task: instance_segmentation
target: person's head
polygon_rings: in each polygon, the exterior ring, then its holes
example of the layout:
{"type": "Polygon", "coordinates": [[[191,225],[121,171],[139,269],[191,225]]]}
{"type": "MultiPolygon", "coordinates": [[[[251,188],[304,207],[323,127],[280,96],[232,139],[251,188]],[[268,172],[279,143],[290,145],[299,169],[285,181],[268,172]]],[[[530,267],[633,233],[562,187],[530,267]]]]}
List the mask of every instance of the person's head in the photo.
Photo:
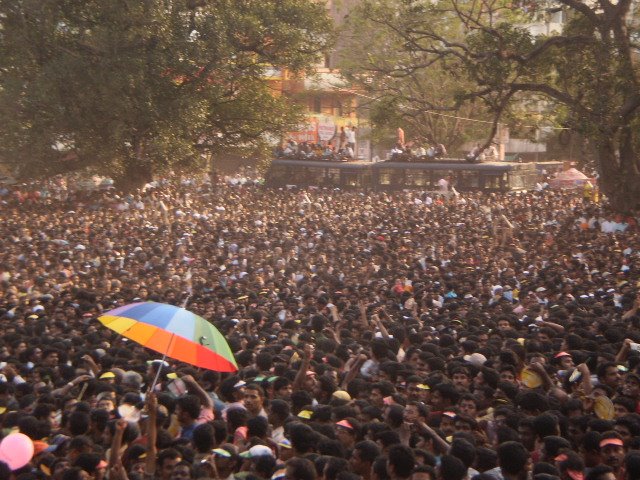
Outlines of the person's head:
{"type": "Polygon", "coordinates": [[[286,472],[285,476],[286,480],[316,480],[316,470],[312,462],[302,457],[294,457],[286,462],[286,472]]]}
{"type": "Polygon", "coordinates": [[[374,462],[381,453],[381,451],[378,445],[371,441],[366,440],[357,443],[353,449],[349,461],[351,469],[353,472],[359,475],[364,475],[371,471],[374,462]]]}
{"type": "Polygon", "coordinates": [[[456,438],[452,441],[450,449],[448,453],[462,461],[466,468],[470,467],[474,464],[476,457],[476,448],[468,441],[462,438],[456,438]]]}
{"type": "Polygon", "coordinates": [[[389,477],[394,480],[401,479],[405,479],[409,478],[414,467],[415,463],[415,458],[412,450],[408,447],[404,445],[392,445],[387,452],[387,469],[389,477]]]}
{"type": "Polygon", "coordinates": [[[461,460],[454,456],[450,455],[443,455],[438,470],[438,474],[437,478],[440,480],[463,480],[466,478],[468,469],[461,460]]]}
{"type": "Polygon", "coordinates": [[[461,413],[471,418],[476,418],[478,414],[478,406],[477,401],[474,395],[470,394],[464,394],[460,399],[458,403],[458,408],[461,413]]]}
{"type": "Polygon", "coordinates": [[[620,468],[622,465],[625,453],[624,443],[619,434],[613,431],[603,433],[599,444],[601,453],[602,463],[616,470],[620,468]]]}
{"type": "Polygon", "coordinates": [[[622,386],[622,394],[636,401],[640,398],[640,376],[634,373],[630,373],[626,375],[626,376],[622,386]]]}
{"type": "Polygon", "coordinates": [[[417,465],[412,472],[410,480],[436,480],[437,477],[435,469],[429,465],[417,465]]]}
{"type": "Polygon", "coordinates": [[[580,455],[570,450],[566,450],[555,458],[556,465],[560,473],[563,480],[572,480],[583,475],[583,472],[585,468],[584,462],[580,455]]]}
{"type": "Polygon", "coordinates": [[[498,458],[498,463],[504,476],[508,476],[511,478],[526,478],[526,468],[530,457],[529,453],[521,443],[512,441],[508,441],[500,445],[497,450],[498,458]]]}
{"type": "Polygon", "coordinates": [[[619,396],[612,400],[614,408],[614,413],[616,418],[620,418],[635,412],[635,408],[637,401],[629,397],[623,396],[619,396]]]}
{"type": "Polygon", "coordinates": [[[626,446],[627,446],[633,437],[640,435],[640,423],[639,423],[636,415],[628,415],[616,419],[613,429],[615,432],[619,434],[626,446]]]}
{"type": "Polygon", "coordinates": [[[244,394],[244,405],[247,410],[253,415],[257,415],[262,411],[264,403],[265,396],[264,391],[259,385],[255,384],[250,384],[245,387],[244,394]]]}
{"type": "Polygon", "coordinates": [[[631,451],[625,456],[624,461],[624,468],[627,480],[640,480],[640,452],[636,451],[631,451]]]}
{"type": "Polygon", "coordinates": [[[554,415],[550,413],[544,413],[534,418],[532,425],[535,435],[537,440],[541,441],[543,439],[548,436],[560,434],[558,418],[554,415]]]}
{"type": "Polygon", "coordinates": [[[193,431],[192,441],[195,449],[200,453],[206,453],[211,451],[215,444],[215,433],[214,429],[212,425],[208,423],[204,423],[197,426],[193,431]]]}
{"type": "Polygon", "coordinates": [[[571,447],[569,440],[559,436],[551,435],[544,438],[543,442],[542,455],[542,460],[548,462],[552,462],[555,457],[564,449],[570,449],[571,447]]]}
{"type": "Polygon", "coordinates": [[[456,404],[460,396],[460,394],[456,388],[456,387],[451,384],[445,383],[441,383],[432,388],[431,403],[434,411],[441,411],[451,407],[456,404]]]}
{"type": "Polygon", "coordinates": [[[359,423],[354,417],[348,417],[344,419],[337,422],[335,430],[336,434],[336,438],[347,448],[351,448],[355,442],[359,433],[360,427],[359,423]]]}
{"type": "Polygon", "coordinates": [[[621,377],[620,370],[615,362],[604,362],[599,364],[597,370],[596,369],[598,379],[601,383],[615,390],[620,386],[621,377]]]}
{"type": "Polygon", "coordinates": [[[197,396],[188,394],[181,397],[177,400],[175,413],[177,418],[181,425],[191,425],[199,418],[200,414],[201,404],[200,400],[197,396]]]}
{"type": "MultiPolygon", "coordinates": [[[[616,480],[616,476],[614,471],[611,467],[604,465],[597,465],[589,470],[589,473],[586,475],[585,480],[616,480]]],[[[637,476],[633,478],[638,478],[637,476]]]]}
{"type": "Polygon", "coordinates": [[[157,462],[158,476],[163,480],[170,480],[173,469],[182,461],[182,457],[180,453],[176,450],[172,448],[161,450],[157,457],[157,462]]]}
{"type": "Polygon", "coordinates": [[[336,480],[339,473],[348,470],[349,464],[347,460],[343,458],[332,456],[330,456],[328,461],[324,464],[323,476],[324,480],[336,480]]]}
{"type": "Polygon", "coordinates": [[[374,462],[372,466],[371,476],[371,480],[390,480],[387,469],[387,456],[379,456],[374,462]]]}
{"type": "Polygon", "coordinates": [[[171,473],[170,480],[187,480],[192,478],[192,468],[190,463],[185,461],[181,461],[175,465],[171,473]]]}
{"type": "Polygon", "coordinates": [[[428,414],[428,410],[425,404],[421,402],[413,401],[409,401],[406,406],[403,413],[403,417],[404,421],[412,424],[418,422],[425,422],[427,418],[428,414]]]}
{"type": "Polygon", "coordinates": [[[290,380],[285,377],[279,377],[274,380],[273,385],[273,398],[280,399],[287,401],[290,400],[292,392],[292,385],[290,380]]]}
{"type": "Polygon", "coordinates": [[[318,436],[309,426],[301,423],[294,423],[287,426],[291,443],[294,450],[295,454],[301,456],[313,451],[316,447],[318,436]]]}
{"type": "Polygon", "coordinates": [[[530,451],[533,451],[535,447],[535,436],[533,428],[533,421],[530,417],[521,419],[518,425],[518,429],[517,429],[520,442],[530,451]]]}

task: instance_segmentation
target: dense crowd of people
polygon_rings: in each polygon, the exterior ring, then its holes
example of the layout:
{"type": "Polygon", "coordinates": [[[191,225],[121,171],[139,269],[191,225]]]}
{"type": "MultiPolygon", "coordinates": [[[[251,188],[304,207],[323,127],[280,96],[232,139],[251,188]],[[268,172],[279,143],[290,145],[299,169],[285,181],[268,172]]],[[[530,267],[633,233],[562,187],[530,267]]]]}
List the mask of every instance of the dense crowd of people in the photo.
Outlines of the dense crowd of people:
{"type": "Polygon", "coordinates": [[[355,480],[631,480],[640,478],[640,302],[638,278],[640,248],[636,218],[619,216],[575,193],[548,190],[515,194],[462,194],[446,200],[420,192],[370,193],[329,190],[268,189],[251,183],[212,186],[203,182],[158,182],[134,194],[76,192],[63,182],[1,189],[0,308],[0,420],[3,438],[19,431],[33,441],[34,455],[27,464],[11,471],[8,461],[0,462],[0,478],[74,480],[84,479],[355,480]],[[147,300],[180,305],[212,322],[227,339],[240,369],[235,374],[222,374],[166,359],[101,325],[98,316],[120,305],[147,300]],[[149,387],[161,367],[160,380],[152,392],[149,387]],[[602,229],[605,222],[625,228],[602,229]]]}

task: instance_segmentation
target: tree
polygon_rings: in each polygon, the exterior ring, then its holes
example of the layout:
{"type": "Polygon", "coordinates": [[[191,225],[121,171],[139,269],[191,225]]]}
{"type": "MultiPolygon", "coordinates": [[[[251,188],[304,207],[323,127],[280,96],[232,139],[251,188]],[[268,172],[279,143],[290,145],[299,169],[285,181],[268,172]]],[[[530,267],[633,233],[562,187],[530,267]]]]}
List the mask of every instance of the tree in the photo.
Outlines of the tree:
{"type": "MultiPolygon", "coordinates": [[[[377,144],[391,146],[395,138],[397,126],[405,129],[407,142],[416,141],[421,144],[427,142],[432,145],[439,143],[445,144],[451,152],[467,140],[486,135],[490,128],[490,114],[480,105],[471,103],[455,104],[455,95],[461,91],[463,79],[459,77],[452,83],[451,72],[454,66],[452,61],[449,69],[426,68],[428,59],[420,51],[410,48],[403,32],[397,28],[402,27],[399,18],[394,18],[401,10],[406,2],[399,0],[364,2],[351,10],[342,32],[348,47],[340,50],[339,61],[341,72],[362,94],[359,104],[360,109],[367,109],[373,127],[372,136],[377,144]],[[473,116],[478,122],[467,122],[459,119],[473,116]]],[[[446,21],[452,25],[460,25],[458,18],[451,18],[446,21]]],[[[460,39],[464,38],[462,30],[458,29],[460,39]]]]}
{"type": "Polygon", "coordinates": [[[138,186],[153,174],[177,168],[193,168],[202,163],[203,151],[216,152],[231,147],[251,148],[294,127],[300,121],[300,111],[285,98],[274,94],[263,72],[269,67],[301,72],[311,66],[332,41],[332,27],[323,4],[301,0],[106,0],[0,0],[0,113],[5,120],[0,128],[0,158],[16,165],[23,176],[48,175],[87,166],[116,177],[121,186],[138,186]]]}
{"type": "MultiPolygon", "coordinates": [[[[640,52],[637,3],[627,0],[609,1],[558,0],[545,11],[534,0],[526,5],[513,3],[509,0],[364,0],[363,11],[383,29],[392,30],[402,41],[402,63],[385,70],[386,74],[414,79],[430,70],[448,74],[448,79],[457,89],[446,108],[454,109],[470,102],[480,103],[493,114],[494,123],[488,138],[493,138],[500,119],[509,114],[512,108],[526,101],[542,101],[553,107],[557,119],[589,141],[595,150],[601,188],[617,210],[640,207],[640,100],[638,56],[640,52]],[[530,15],[538,10],[548,13],[554,9],[565,13],[566,20],[561,33],[534,35],[529,27],[530,15]]],[[[423,83],[423,91],[435,88],[423,83]]]]}

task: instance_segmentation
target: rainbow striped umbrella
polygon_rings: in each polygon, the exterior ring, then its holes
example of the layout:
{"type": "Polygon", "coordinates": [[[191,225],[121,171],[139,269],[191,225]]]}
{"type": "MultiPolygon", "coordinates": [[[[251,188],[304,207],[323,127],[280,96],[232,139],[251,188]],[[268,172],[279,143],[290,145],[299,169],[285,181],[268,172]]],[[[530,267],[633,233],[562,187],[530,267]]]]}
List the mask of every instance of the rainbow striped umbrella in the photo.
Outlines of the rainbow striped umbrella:
{"type": "Polygon", "coordinates": [[[129,339],[169,357],[198,367],[221,372],[237,372],[237,365],[233,355],[225,339],[217,329],[204,319],[183,308],[167,304],[152,302],[138,302],[114,309],[99,317],[102,324],[129,339]]]}

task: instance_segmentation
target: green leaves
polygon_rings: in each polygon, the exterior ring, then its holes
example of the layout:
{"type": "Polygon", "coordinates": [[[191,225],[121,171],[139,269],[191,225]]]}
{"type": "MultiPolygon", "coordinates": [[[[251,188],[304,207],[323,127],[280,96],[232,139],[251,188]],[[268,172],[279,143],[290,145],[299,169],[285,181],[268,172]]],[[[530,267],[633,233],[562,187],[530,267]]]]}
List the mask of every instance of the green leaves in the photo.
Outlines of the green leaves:
{"type": "Polygon", "coordinates": [[[45,175],[82,166],[105,172],[125,172],[136,164],[156,173],[198,164],[203,148],[215,152],[233,145],[261,144],[266,137],[294,127],[299,113],[283,98],[274,96],[263,72],[268,65],[299,72],[313,65],[332,40],[332,27],[322,4],[298,0],[192,2],[157,0],[86,0],[20,1],[0,0],[1,21],[0,50],[0,114],[9,119],[0,126],[0,155],[20,168],[24,175],[45,175]],[[63,139],[64,149],[52,148],[63,139]]]}

